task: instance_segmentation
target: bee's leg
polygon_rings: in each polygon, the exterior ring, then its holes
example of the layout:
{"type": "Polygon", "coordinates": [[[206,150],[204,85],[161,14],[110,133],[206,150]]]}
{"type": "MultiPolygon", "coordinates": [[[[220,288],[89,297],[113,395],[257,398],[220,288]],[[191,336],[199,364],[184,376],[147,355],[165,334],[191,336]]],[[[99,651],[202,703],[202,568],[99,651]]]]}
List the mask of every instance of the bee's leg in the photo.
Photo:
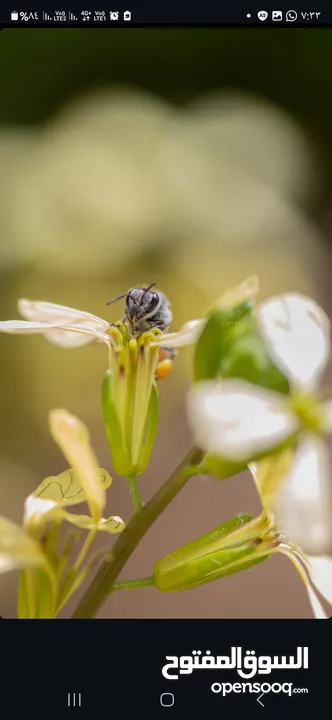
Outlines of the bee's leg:
{"type": "Polygon", "coordinates": [[[113,327],[117,328],[118,329],[119,329],[119,325],[123,324],[122,323],[122,321],[117,321],[119,322],[114,322],[109,324],[109,328],[108,329],[112,328],[113,327]]]}

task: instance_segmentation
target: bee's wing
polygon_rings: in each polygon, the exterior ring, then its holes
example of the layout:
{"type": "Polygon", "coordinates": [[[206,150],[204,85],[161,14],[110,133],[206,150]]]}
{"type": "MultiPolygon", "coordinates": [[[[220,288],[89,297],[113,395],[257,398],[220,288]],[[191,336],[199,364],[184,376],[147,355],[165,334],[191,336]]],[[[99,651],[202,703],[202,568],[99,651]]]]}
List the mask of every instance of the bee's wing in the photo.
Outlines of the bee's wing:
{"type": "Polygon", "coordinates": [[[25,334],[42,333],[51,343],[63,347],[78,347],[94,341],[107,342],[109,338],[104,334],[110,325],[104,320],[86,312],[77,310],[72,308],[51,303],[21,299],[18,303],[19,312],[26,319],[22,321],[10,321],[0,322],[0,331],[10,333],[25,334]]]}

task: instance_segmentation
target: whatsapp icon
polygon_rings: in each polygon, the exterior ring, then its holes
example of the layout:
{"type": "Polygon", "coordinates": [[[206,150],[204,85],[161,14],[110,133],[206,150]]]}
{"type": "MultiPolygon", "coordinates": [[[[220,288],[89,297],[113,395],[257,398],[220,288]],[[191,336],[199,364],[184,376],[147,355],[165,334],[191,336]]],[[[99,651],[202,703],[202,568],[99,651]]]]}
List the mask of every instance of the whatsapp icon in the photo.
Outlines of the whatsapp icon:
{"type": "Polygon", "coordinates": [[[297,12],[294,10],[288,10],[286,14],[286,22],[292,22],[296,21],[297,17],[297,12]]]}

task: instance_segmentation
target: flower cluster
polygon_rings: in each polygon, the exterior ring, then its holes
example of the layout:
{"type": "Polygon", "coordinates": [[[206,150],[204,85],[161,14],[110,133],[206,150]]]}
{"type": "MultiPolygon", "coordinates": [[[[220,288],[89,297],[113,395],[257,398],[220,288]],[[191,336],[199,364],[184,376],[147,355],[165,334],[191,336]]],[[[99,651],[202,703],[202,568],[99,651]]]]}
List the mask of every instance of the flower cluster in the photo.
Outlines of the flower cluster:
{"type": "Polygon", "coordinates": [[[123,521],[118,515],[103,519],[102,514],[106,500],[105,490],[111,486],[112,479],[107,471],[99,467],[90,444],[87,428],[75,417],[64,410],[53,410],[50,414],[50,431],[71,466],[59,475],[45,478],[36,490],[26,499],[22,527],[5,518],[0,518],[0,573],[16,569],[22,570],[19,596],[18,617],[23,618],[54,618],[91,571],[93,564],[90,560],[84,565],[87,553],[98,532],[119,533],[126,527],[123,521]],[[68,570],[68,563],[78,541],[82,535],[81,530],[88,530],[89,534],[73,565],[68,570]],[[64,520],[79,529],[76,533],[68,533],[61,545],[59,538],[59,532],[64,520]],[[84,502],[88,504],[91,515],[81,515],[69,512],[67,508],[84,502]]]}
{"type": "MultiPolygon", "coordinates": [[[[223,294],[204,319],[189,322],[176,333],[164,332],[154,327],[134,338],[125,321],[110,326],[107,321],[88,313],[53,304],[20,300],[19,309],[24,320],[0,322],[0,331],[12,333],[41,333],[52,343],[65,347],[73,347],[92,342],[106,344],[108,351],[108,367],[103,381],[102,402],[105,425],[115,469],[130,480],[136,512],[142,506],[135,478],[147,468],[156,436],[158,417],[158,370],[162,350],[192,344],[195,348],[193,385],[188,396],[188,418],[201,456],[197,467],[184,467],[183,478],[203,472],[225,479],[246,468],[250,470],[261,499],[262,511],[257,518],[241,514],[156,562],[152,577],[141,581],[168,592],[185,590],[249,568],[279,552],[291,559],[304,581],[315,616],[326,617],[316,591],[332,605],[332,558],[328,556],[332,543],[332,488],[327,437],[332,430],[332,398],[321,391],[320,386],[330,355],[330,323],[324,311],[310,298],[294,293],[273,297],[257,305],[258,283],[257,278],[248,278],[245,282],[223,294]]],[[[82,564],[98,530],[120,532],[125,524],[118,518],[103,519],[101,515],[105,502],[105,489],[112,481],[107,472],[100,469],[91,449],[86,428],[66,411],[53,411],[50,416],[51,432],[72,467],[56,478],[47,478],[26,501],[23,528],[19,528],[2,519],[0,530],[0,568],[25,567],[20,593],[19,616],[54,616],[81,583],[91,566],[82,564]],[[78,558],[67,575],[68,548],[59,555],[55,548],[56,532],[63,520],[90,532],[78,558]],[[49,578],[51,591],[37,608],[36,595],[41,582],[34,573],[37,567],[49,578]],[[91,516],[72,515],[64,508],[84,500],[88,502],[91,516]]]]}
{"type": "Polygon", "coordinates": [[[127,477],[140,474],[145,470],[148,463],[156,434],[158,418],[158,395],[156,387],[161,346],[166,346],[169,350],[192,343],[197,336],[201,325],[201,321],[193,321],[185,324],[179,332],[166,334],[157,329],[142,333],[138,338],[132,337],[126,325],[122,322],[111,325],[108,321],[87,312],[51,303],[19,299],[18,309],[24,320],[0,321],[0,331],[12,334],[41,334],[52,344],[65,348],[72,348],[94,343],[106,345],[108,349],[109,362],[103,385],[103,410],[107,434],[111,449],[114,468],[119,474],[127,477]]]}
{"type": "MultiPolygon", "coordinates": [[[[255,311],[256,320],[270,358],[288,380],[289,391],[283,394],[238,377],[227,378],[221,377],[197,383],[188,397],[188,416],[198,444],[210,453],[231,462],[243,462],[251,470],[261,497],[271,551],[279,551],[290,557],[303,577],[316,614],[323,617],[323,611],[310,583],[315,585],[328,602],[332,603],[332,560],[324,554],[330,550],[332,543],[332,489],[329,453],[325,437],[332,429],[332,404],[330,398],[324,399],[319,392],[319,385],[330,355],[330,326],[326,313],[311,299],[295,294],[288,294],[266,300],[255,311]]],[[[258,537],[263,538],[265,533],[258,532],[258,537]]]]}

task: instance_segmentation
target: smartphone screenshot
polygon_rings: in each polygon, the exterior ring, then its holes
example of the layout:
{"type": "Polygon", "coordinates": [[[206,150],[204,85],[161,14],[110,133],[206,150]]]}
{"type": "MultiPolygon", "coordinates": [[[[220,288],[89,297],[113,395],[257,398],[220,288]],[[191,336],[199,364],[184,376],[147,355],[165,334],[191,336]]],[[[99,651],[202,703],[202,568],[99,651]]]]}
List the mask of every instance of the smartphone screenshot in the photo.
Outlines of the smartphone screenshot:
{"type": "Polygon", "coordinates": [[[0,12],[0,627],[4,658],[3,707],[15,712],[31,710],[37,719],[56,713],[90,718],[101,713],[129,714],[150,709],[156,716],[268,714],[292,718],[308,709],[322,712],[327,700],[332,604],[332,391],[331,346],[332,294],[332,12],[328,6],[275,9],[250,5],[137,2],[133,5],[40,7],[5,6],[0,12]]]}

